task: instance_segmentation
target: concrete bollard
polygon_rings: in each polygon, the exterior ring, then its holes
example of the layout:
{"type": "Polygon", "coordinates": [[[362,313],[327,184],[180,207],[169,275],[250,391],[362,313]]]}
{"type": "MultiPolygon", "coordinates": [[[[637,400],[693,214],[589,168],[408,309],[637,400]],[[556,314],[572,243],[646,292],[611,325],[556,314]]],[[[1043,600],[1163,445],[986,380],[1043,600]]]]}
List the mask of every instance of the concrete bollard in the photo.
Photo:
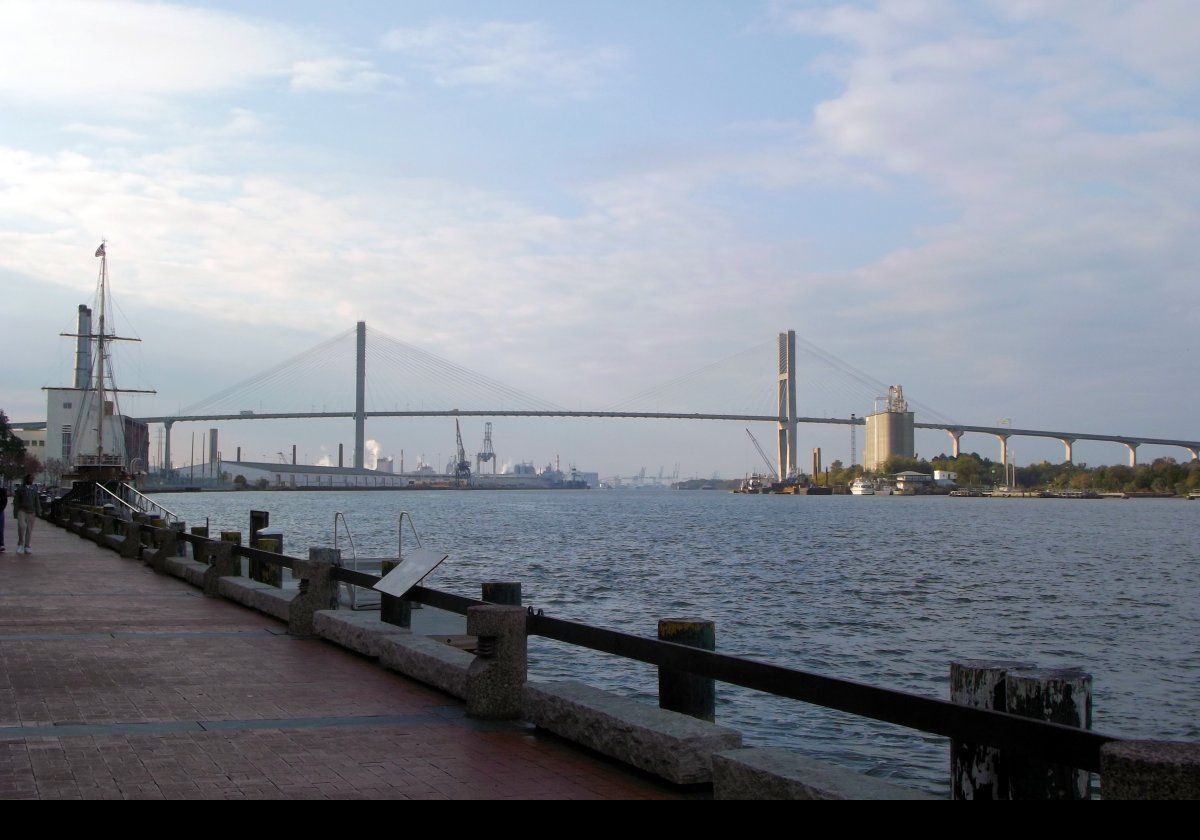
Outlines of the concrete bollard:
{"type": "Polygon", "coordinates": [[[1110,742],[1101,748],[1101,791],[1105,800],[1200,800],[1200,743],[1190,743],[1142,740],[1110,742]]]}
{"type": "MultiPolygon", "coordinates": [[[[715,721],[715,683],[713,679],[698,676],[674,669],[659,666],[659,708],[677,712],[711,722],[715,721]]],[[[707,650],[715,650],[715,622],[696,619],[660,619],[658,623],[658,639],[707,650]]]]}
{"type": "Polygon", "coordinates": [[[141,523],[130,521],[125,524],[124,540],[120,545],[120,556],[127,559],[135,559],[140,560],[142,544],[142,531],[143,527],[141,523]]]}
{"type": "MultiPolygon", "coordinates": [[[[283,567],[265,561],[252,558],[249,562],[249,575],[252,580],[268,584],[277,588],[282,588],[283,582],[283,567]]],[[[259,550],[275,554],[282,554],[281,543],[277,540],[261,536],[262,531],[256,540],[253,547],[259,550]]]]}
{"type": "Polygon", "coordinates": [[[507,582],[491,581],[483,583],[481,588],[482,592],[481,600],[489,603],[510,606],[522,606],[522,600],[521,584],[517,582],[507,582]]]}
{"type": "Polygon", "coordinates": [[[506,605],[469,606],[467,613],[467,633],[478,637],[477,655],[470,665],[467,676],[467,716],[487,720],[512,720],[522,717],[524,687],[527,677],[527,651],[526,612],[522,607],[506,605]]]}
{"type": "MultiPolygon", "coordinates": [[[[1002,752],[993,748],[951,739],[951,776],[952,798],[958,800],[1006,800],[1010,798],[1008,769],[1005,765],[1002,752]]],[[[1005,679],[1009,670],[1033,668],[1033,663],[1001,660],[966,660],[950,663],[950,700],[956,704],[994,711],[1006,711],[1005,679]]]]}
{"type": "Polygon", "coordinates": [[[309,550],[308,560],[296,560],[293,567],[293,575],[300,579],[300,590],[289,606],[289,634],[308,638],[313,635],[313,617],[316,611],[338,609],[338,583],[333,576],[333,568],[340,565],[340,550],[329,548],[313,548],[309,550]]]}
{"type": "Polygon", "coordinates": [[[160,539],[155,551],[149,554],[145,562],[154,572],[162,574],[166,572],[165,565],[167,558],[177,556],[178,550],[181,543],[179,530],[174,528],[168,528],[160,531],[160,539]]]}
{"type": "MultiPolygon", "coordinates": [[[[1005,680],[1006,705],[1008,713],[1090,730],[1092,721],[1092,676],[1077,668],[1031,668],[1008,671],[1005,680]]],[[[1090,772],[1053,764],[1013,754],[1006,762],[1010,770],[1010,799],[1077,800],[1089,798],[1090,772]]]]}
{"type": "Polygon", "coordinates": [[[240,557],[233,555],[234,544],[228,540],[215,543],[209,543],[207,550],[207,559],[210,567],[205,570],[203,581],[203,593],[209,597],[219,597],[219,578],[229,576],[240,577],[241,569],[240,557]]]}

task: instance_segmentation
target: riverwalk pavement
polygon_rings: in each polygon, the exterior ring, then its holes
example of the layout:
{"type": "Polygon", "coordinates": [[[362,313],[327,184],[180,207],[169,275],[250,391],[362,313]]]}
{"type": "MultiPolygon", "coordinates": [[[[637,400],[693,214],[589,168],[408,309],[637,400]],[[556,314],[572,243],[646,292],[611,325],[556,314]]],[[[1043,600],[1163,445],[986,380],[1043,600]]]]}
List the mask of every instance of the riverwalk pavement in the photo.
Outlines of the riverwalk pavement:
{"type": "Polygon", "coordinates": [[[0,798],[387,798],[454,799],[477,798],[675,798],[681,793],[519,723],[482,723],[466,718],[463,704],[329,643],[287,636],[285,625],[224,600],[205,598],[197,589],[42,521],[33,532],[33,554],[0,553],[0,798]]]}

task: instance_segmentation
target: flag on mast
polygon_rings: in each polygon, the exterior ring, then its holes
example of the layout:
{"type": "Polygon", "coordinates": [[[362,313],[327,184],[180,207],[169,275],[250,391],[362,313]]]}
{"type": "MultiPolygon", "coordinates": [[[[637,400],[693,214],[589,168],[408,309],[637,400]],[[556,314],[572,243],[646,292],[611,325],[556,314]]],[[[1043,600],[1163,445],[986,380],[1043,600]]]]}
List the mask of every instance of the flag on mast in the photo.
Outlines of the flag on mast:
{"type": "Polygon", "coordinates": [[[98,248],[95,253],[94,257],[102,257],[106,255],[105,247],[105,243],[102,243],[98,248]]]}

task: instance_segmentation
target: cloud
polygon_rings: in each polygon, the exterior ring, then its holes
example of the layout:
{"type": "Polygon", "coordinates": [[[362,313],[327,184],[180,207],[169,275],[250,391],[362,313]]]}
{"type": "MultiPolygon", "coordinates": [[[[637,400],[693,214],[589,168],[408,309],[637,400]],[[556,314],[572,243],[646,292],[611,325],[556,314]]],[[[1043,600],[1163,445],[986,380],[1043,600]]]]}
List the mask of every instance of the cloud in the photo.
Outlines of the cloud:
{"type": "Polygon", "coordinates": [[[611,46],[581,48],[565,45],[554,32],[539,22],[520,23],[496,21],[475,25],[438,21],[419,28],[400,28],[391,30],[383,37],[383,47],[406,57],[418,68],[429,74],[438,85],[524,93],[533,96],[585,98],[595,93],[621,71],[626,58],[622,49],[611,46]]]}
{"type": "Polygon", "coordinates": [[[0,30],[0,98],[27,105],[68,107],[98,112],[140,115],[146,109],[157,109],[172,98],[248,88],[257,84],[290,81],[293,91],[360,91],[376,87],[389,80],[366,61],[341,57],[314,37],[277,23],[209,9],[125,0],[4,0],[4,25],[0,30]]]}
{"type": "Polygon", "coordinates": [[[400,83],[398,79],[376,70],[371,62],[360,60],[336,58],[326,58],[296,62],[292,68],[291,88],[298,91],[339,92],[361,92],[377,89],[384,85],[400,83]]]}

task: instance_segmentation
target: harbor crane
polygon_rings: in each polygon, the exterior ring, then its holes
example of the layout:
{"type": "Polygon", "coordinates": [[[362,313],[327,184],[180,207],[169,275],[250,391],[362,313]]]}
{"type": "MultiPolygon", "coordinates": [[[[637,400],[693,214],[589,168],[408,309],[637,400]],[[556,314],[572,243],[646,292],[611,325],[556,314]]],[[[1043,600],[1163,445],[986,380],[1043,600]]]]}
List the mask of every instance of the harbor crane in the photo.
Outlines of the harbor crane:
{"type": "Polygon", "coordinates": [[[490,421],[485,423],[485,430],[482,449],[476,456],[476,473],[481,473],[481,463],[492,462],[492,473],[496,474],[496,464],[497,460],[493,449],[492,434],[492,424],[490,421]]]}
{"type": "Polygon", "coordinates": [[[748,427],[745,430],[754,447],[768,468],[768,475],[771,476],[777,475],[777,469],[775,465],[770,459],[748,427]]]}
{"type": "Polygon", "coordinates": [[[454,466],[454,481],[456,486],[461,486],[462,484],[470,482],[471,474],[470,464],[467,460],[462,438],[459,421],[456,417],[456,458],[454,466]]]}

